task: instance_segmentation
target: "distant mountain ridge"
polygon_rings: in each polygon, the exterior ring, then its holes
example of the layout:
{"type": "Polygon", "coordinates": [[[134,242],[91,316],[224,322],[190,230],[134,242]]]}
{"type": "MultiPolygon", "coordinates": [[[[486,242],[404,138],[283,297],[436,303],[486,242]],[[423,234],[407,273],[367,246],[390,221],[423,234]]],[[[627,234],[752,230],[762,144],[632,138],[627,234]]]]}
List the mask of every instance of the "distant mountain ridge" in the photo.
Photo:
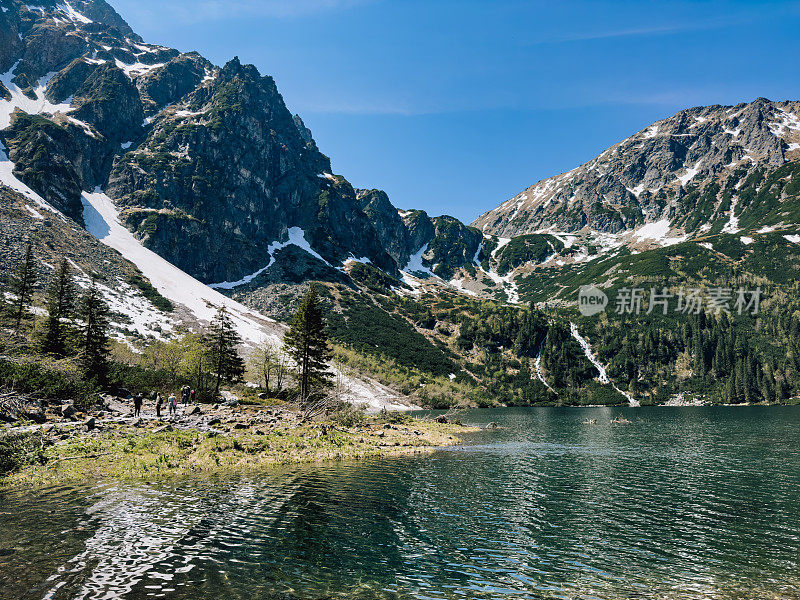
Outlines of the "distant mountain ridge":
{"type": "Polygon", "coordinates": [[[715,220],[725,218],[724,212],[731,209],[723,201],[722,189],[729,178],[744,179],[756,170],[771,171],[792,160],[800,159],[800,102],[773,102],[760,98],[752,102],[729,107],[721,106],[698,107],[681,111],[672,117],[659,121],[608,149],[591,161],[568,172],[541,181],[476,219],[472,224],[486,233],[508,238],[546,230],[574,233],[585,229],[614,234],[666,219],[672,227],[681,227],[683,233],[710,230],[715,220]],[[713,182],[720,186],[712,206],[701,206],[704,213],[695,219],[697,206],[682,201],[694,190],[705,189],[713,182]]]}

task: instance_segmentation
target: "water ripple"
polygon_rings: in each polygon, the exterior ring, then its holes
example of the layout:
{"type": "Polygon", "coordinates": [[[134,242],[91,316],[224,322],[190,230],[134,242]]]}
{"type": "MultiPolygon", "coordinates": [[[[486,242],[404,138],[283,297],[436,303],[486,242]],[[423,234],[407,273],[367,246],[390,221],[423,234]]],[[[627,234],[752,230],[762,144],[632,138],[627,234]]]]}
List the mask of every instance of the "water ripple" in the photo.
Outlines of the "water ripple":
{"type": "Polygon", "coordinates": [[[260,598],[450,599],[457,598],[704,600],[757,600],[800,598],[800,455],[798,451],[799,409],[625,409],[631,426],[612,426],[610,410],[522,409],[472,412],[468,418],[478,422],[496,421],[506,428],[474,435],[473,444],[423,457],[279,468],[249,479],[185,480],[168,483],[6,491],[0,497],[0,598],[66,600],[173,598],[177,599],[260,598]],[[595,427],[581,424],[585,418],[597,418],[595,427]]]}

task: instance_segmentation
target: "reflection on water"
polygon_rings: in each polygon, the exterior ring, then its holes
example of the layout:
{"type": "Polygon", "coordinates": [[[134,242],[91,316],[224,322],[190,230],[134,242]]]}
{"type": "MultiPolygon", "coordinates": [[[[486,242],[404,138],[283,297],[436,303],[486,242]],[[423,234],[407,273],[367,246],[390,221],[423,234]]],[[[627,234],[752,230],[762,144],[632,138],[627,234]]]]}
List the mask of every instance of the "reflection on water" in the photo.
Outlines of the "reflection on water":
{"type": "Polygon", "coordinates": [[[282,468],[248,479],[198,480],[33,490],[10,490],[0,493],[0,598],[72,599],[365,598],[560,598],[725,599],[800,598],[800,497],[800,410],[793,408],[625,409],[632,425],[613,426],[609,409],[513,409],[469,412],[468,422],[497,422],[504,428],[475,435],[470,446],[442,451],[431,456],[282,468]],[[597,425],[582,425],[585,418],[597,418],[597,425]]]}

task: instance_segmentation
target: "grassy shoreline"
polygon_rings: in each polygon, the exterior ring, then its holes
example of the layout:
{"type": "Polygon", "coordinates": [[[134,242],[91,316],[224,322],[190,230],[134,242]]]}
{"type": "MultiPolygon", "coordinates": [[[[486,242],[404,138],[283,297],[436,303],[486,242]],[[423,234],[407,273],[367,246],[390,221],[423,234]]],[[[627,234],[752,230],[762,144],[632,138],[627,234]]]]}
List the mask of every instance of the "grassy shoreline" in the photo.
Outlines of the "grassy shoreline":
{"type": "Polygon", "coordinates": [[[462,443],[461,435],[478,429],[455,424],[408,418],[401,424],[386,423],[376,418],[369,418],[363,423],[350,427],[324,422],[278,428],[267,431],[255,428],[233,429],[221,432],[193,429],[171,429],[160,421],[144,426],[131,423],[105,423],[101,431],[90,436],[82,433],[46,446],[43,450],[44,464],[29,465],[4,478],[0,477],[0,485],[35,485],[73,482],[87,479],[144,480],[193,475],[211,475],[251,473],[274,465],[398,456],[432,451],[438,448],[462,443]]]}

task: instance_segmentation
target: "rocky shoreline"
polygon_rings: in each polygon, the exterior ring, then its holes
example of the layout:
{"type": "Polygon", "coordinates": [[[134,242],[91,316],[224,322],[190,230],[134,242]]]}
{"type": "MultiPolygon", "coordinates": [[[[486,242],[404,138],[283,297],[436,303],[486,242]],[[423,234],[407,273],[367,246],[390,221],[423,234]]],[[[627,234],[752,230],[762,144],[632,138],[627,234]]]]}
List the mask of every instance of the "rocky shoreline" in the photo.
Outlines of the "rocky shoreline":
{"type": "Polygon", "coordinates": [[[107,396],[96,410],[84,413],[67,404],[54,411],[47,408],[45,423],[6,424],[0,427],[0,435],[32,435],[40,446],[37,461],[4,478],[7,484],[45,484],[91,479],[144,479],[201,474],[228,474],[252,471],[276,464],[389,456],[430,451],[436,448],[461,443],[460,435],[476,429],[445,420],[420,419],[395,413],[367,416],[354,412],[350,423],[335,419],[308,420],[294,407],[283,405],[278,406],[244,405],[231,401],[223,404],[180,406],[174,418],[167,415],[165,410],[158,419],[153,408],[144,409],[140,417],[134,417],[131,403],[107,396]]]}

